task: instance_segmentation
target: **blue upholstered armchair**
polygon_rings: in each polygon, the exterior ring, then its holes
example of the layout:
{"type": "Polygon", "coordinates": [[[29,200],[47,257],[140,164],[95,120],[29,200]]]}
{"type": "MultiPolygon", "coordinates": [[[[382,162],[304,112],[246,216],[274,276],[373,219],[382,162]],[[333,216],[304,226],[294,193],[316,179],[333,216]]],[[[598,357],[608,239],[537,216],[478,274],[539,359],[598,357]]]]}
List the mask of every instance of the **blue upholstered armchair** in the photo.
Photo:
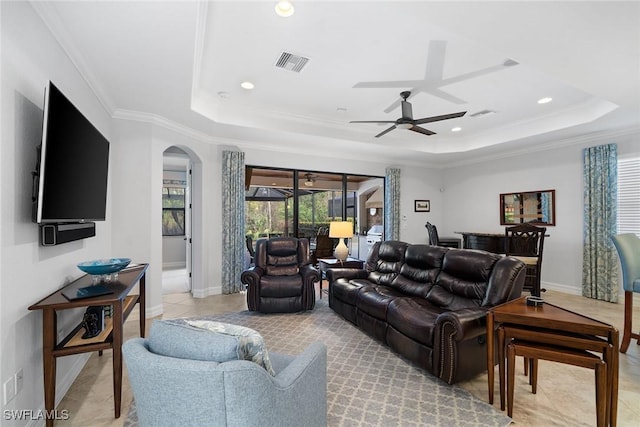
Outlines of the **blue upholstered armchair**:
{"type": "Polygon", "coordinates": [[[624,322],[623,339],[622,337],[620,352],[625,353],[627,350],[631,339],[636,339],[640,345],[640,334],[632,332],[632,314],[633,292],[640,293],[640,239],[633,233],[615,235],[612,238],[618,253],[621,263],[623,275],[623,286],[625,293],[625,305],[624,322]]]}
{"type": "Polygon", "coordinates": [[[296,357],[272,353],[267,355],[255,350],[255,342],[250,342],[250,352],[239,349],[238,344],[246,344],[251,337],[215,332],[178,321],[157,321],[153,323],[148,339],[137,338],[127,341],[122,347],[136,406],[140,426],[242,426],[326,426],[326,347],[320,342],[313,343],[296,357]],[[269,362],[269,370],[257,363],[255,358],[246,357],[242,360],[247,354],[260,355],[260,362],[269,362]]]}

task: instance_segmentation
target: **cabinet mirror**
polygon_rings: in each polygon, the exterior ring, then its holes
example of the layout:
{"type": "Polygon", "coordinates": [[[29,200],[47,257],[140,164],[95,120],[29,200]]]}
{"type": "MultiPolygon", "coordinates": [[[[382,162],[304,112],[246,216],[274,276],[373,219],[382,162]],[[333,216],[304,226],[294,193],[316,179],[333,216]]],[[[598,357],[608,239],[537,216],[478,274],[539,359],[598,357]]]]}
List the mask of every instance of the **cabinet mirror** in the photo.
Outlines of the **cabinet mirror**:
{"type": "Polygon", "coordinates": [[[528,223],[553,226],[555,223],[555,190],[543,190],[541,191],[536,191],[513,193],[506,193],[500,194],[500,225],[512,225],[524,223],[528,223]]]}

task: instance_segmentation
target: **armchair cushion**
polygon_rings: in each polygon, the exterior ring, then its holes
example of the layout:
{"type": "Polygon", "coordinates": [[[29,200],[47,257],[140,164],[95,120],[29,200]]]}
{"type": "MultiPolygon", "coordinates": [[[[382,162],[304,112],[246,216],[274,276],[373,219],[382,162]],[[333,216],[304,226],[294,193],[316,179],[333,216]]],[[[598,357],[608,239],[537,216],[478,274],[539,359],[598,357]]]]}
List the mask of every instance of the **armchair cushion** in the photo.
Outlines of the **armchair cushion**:
{"type": "Polygon", "coordinates": [[[176,319],[155,321],[152,325],[149,336],[149,348],[153,353],[165,356],[186,359],[216,362],[220,363],[235,360],[249,360],[261,366],[272,375],[275,375],[263,338],[259,333],[252,329],[236,325],[204,320],[176,319]]]}

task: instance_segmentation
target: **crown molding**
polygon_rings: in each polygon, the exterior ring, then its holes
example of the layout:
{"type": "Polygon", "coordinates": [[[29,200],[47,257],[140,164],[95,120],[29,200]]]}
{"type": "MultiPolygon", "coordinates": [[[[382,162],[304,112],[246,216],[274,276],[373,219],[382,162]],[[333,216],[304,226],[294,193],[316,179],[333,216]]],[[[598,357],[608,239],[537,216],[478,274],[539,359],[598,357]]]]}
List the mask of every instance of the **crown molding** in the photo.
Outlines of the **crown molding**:
{"type": "Polygon", "coordinates": [[[441,169],[452,167],[464,166],[519,156],[574,146],[587,144],[601,141],[606,138],[611,139],[635,135],[640,135],[640,125],[627,128],[596,132],[555,140],[551,137],[546,137],[550,140],[546,142],[533,145],[523,148],[509,150],[491,155],[481,156],[476,156],[472,158],[459,161],[454,161],[442,164],[441,169]]]}
{"type": "Polygon", "coordinates": [[[112,116],[115,109],[113,102],[101,85],[84,60],[82,55],[64,26],[55,7],[55,2],[35,1],[29,1],[29,3],[36,13],[38,15],[79,74],[88,86],[109,116],[112,116]]]}

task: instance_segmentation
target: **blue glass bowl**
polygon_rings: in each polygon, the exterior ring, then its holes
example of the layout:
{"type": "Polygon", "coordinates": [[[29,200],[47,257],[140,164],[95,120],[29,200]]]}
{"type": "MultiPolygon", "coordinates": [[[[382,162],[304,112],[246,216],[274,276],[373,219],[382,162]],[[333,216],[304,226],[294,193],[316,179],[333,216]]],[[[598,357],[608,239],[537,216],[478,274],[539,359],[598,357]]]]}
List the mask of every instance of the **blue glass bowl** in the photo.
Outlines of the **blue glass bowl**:
{"type": "Polygon", "coordinates": [[[126,267],[132,260],[128,258],[112,258],[110,259],[103,259],[83,262],[77,265],[80,270],[91,275],[104,275],[118,272],[126,267]]]}

